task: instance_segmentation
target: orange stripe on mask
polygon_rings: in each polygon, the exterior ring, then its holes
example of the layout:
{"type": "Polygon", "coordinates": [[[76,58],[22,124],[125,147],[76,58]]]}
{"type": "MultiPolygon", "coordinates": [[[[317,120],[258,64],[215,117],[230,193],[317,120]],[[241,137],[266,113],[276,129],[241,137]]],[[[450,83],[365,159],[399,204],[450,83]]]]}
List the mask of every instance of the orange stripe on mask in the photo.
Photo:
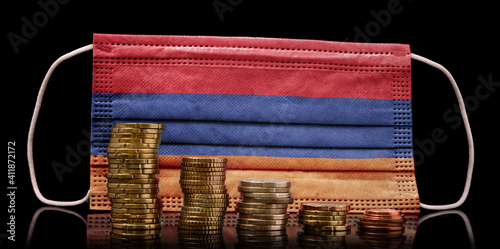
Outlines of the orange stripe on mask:
{"type": "MultiPolygon", "coordinates": [[[[384,158],[362,159],[343,159],[321,158],[307,158],[285,157],[242,156],[213,156],[216,157],[223,157],[228,159],[227,166],[227,170],[274,170],[297,171],[402,171],[414,171],[414,158],[384,158]]],[[[194,156],[202,156],[206,157],[208,155],[159,155],[160,167],[165,168],[179,168],[183,157],[194,156]]],[[[107,156],[103,155],[92,155],[90,164],[94,166],[108,166],[107,156]]]]}

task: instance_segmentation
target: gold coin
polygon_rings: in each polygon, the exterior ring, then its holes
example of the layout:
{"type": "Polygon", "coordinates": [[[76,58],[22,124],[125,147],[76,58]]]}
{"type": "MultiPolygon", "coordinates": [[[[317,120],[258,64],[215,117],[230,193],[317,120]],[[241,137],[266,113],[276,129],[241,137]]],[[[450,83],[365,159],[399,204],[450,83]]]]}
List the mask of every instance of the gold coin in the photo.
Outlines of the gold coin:
{"type": "Polygon", "coordinates": [[[141,214],[120,213],[111,213],[111,218],[128,219],[161,219],[162,217],[162,213],[141,214]]]}
{"type": "Polygon", "coordinates": [[[127,180],[136,179],[155,179],[157,178],[156,174],[141,174],[123,173],[106,173],[106,178],[111,179],[124,179],[122,180],[129,179],[127,180]]]}
{"type": "Polygon", "coordinates": [[[220,189],[213,189],[195,188],[183,188],[181,191],[185,194],[226,194],[227,192],[226,188],[220,189]]]}
{"type": "Polygon", "coordinates": [[[243,197],[243,202],[252,202],[261,203],[278,204],[289,203],[289,204],[293,203],[293,198],[265,198],[243,197]]]}
{"type": "Polygon", "coordinates": [[[286,235],[286,230],[250,230],[242,229],[238,229],[236,230],[238,235],[242,235],[259,236],[279,236],[286,235]]]}
{"type": "Polygon", "coordinates": [[[183,169],[187,167],[206,168],[208,170],[219,170],[223,169],[224,170],[226,169],[226,165],[225,164],[217,163],[181,163],[181,169],[183,169]]]}
{"type": "Polygon", "coordinates": [[[140,128],[157,129],[165,129],[165,125],[164,124],[148,123],[115,123],[114,126],[116,128],[140,128]]]}
{"type": "Polygon", "coordinates": [[[129,153],[130,154],[123,153],[107,153],[108,158],[111,159],[155,159],[159,156],[156,154],[147,154],[129,153]]]}
{"type": "Polygon", "coordinates": [[[275,220],[261,219],[242,218],[238,218],[237,221],[238,223],[245,224],[264,225],[286,225],[288,220],[288,219],[275,220]]]}
{"type": "Polygon", "coordinates": [[[225,181],[221,181],[205,180],[179,180],[179,182],[181,185],[182,186],[224,186],[225,188],[225,181]]]}
{"type": "Polygon", "coordinates": [[[205,199],[228,199],[229,197],[229,195],[225,193],[223,194],[184,194],[184,198],[188,198],[205,199]]]}
{"type": "Polygon", "coordinates": [[[129,230],[123,229],[111,228],[111,233],[120,234],[136,234],[140,235],[157,234],[162,232],[162,230],[160,229],[154,229],[136,230],[129,230]]]}
{"type": "Polygon", "coordinates": [[[108,183],[121,183],[140,184],[157,184],[159,183],[159,179],[156,178],[152,179],[116,179],[110,178],[112,179],[108,179],[108,183]]]}
{"type": "Polygon", "coordinates": [[[223,220],[209,221],[191,220],[183,218],[184,219],[179,218],[178,223],[178,225],[189,226],[222,226],[224,221],[223,220]]]}
{"type": "Polygon", "coordinates": [[[269,188],[289,188],[291,184],[290,181],[276,180],[270,180],[250,179],[243,179],[245,180],[240,180],[240,186],[260,187],[269,188]]]}
{"type": "Polygon", "coordinates": [[[333,221],[346,220],[346,216],[344,215],[338,215],[326,216],[308,215],[304,215],[299,213],[298,216],[299,220],[303,219],[304,220],[318,220],[333,221]]]}
{"type": "Polygon", "coordinates": [[[202,236],[186,235],[182,234],[181,236],[178,236],[180,246],[183,248],[205,248],[209,249],[211,248],[216,249],[225,248],[223,236],[217,234],[215,235],[200,235],[202,236]]]}
{"type": "Polygon", "coordinates": [[[249,219],[262,219],[275,220],[279,220],[288,219],[288,214],[250,214],[238,213],[238,218],[249,219]]]}
{"type": "MultiPolygon", "coordinates": [[[[109,193],[108,191],[107,196],[108,197],[112,199],[117,198],[124,199],[136,198],[139,199],[147,199],[158,198],[158,193],[142,194],[121,193],[109,193]]],[[[114,200],[110,200],[112,201],[114,200]]]]}
{"type": "Polygon", "coordinates": [[[161,134],[153,134],[131,133],[111,133],[110,136],[110,138],[139,138],[139,139],[143,138],[150,139],[159,139],[161,138],[161,134]]]}
{"type": "Polygon", "coordinates": [[[350,234],[350,230],[342,231],[327,231],[309,230],[304,230],[304,229],[298,233],[302,233],[302,235],[319,236],[323,237],[325,236],[332,237],[336,236],[341,237],[346,236],[350,234]]]}
{"type": "Polygon", "coordinates": [[[111,211],[111,213],[124,214],[149,214],[158,213],[162,213],[162,210],[160,209],[151,209],[153,208],[141,209],[123,208],[112,208],[111,211]]]}
{"type": "Polygon", "coordinates": [[[195,216],[179,215],[179,220],[184,219],[182,220],[200,221],[223,221],[225,217],[223,216],[195,216]]]}
{"type": "Polygon", "coordinates": [[[349,204],[341,203],[303,203],[301,207],[301,210],[308,210],[327,211],[348,211],[350,210],[350,206],[349,204]]]}
{"type": "Polygon", "coordinates": [[[133,188],[135,189],[121,188],[112,188],[108,187],[108,193],[114,193],[119,194],[119,193],[138,194],[147,194],[158,193],[160,189],[156,188],[143,189],[139,189],[133,188]]]}
{"type": "Polygon", "coordinates": [[[142,230],[136,229],[132,229],[126,230],[128,229],[123,229],[111,228],[111,232],[112,234],[125,235],[152,235],[161,234],[162,230],[160,229],[140,229],[142,230]]]}
{"type": "Polygon", "coordinates": [[[226,176],[225,175],[217,176],[196,175],[192,175],[182,174],[182,171],[181,173],[180,180],[187,180],[206,181],[224,181],[226,180],[226,176]]]}
{"type": "Polygon", "coordinates": [[[192,216],[209,217],[224,217],[226,212],[227,211],[185,211],[181,210],[180,215],[181,216],[192,216]]]}
{"type": "Polygon", "coordinates": [[[225,172],[226,169],[222,167],[197,167],[185,166],[181,166],[181,172],[184,171],[201,172],[225,172]]]}
{"type": "Polygon", "coordinates": [[[126,183],[110,183],[108,182],[107,184],[108,188],[115,188],[134,189],[145,189],[158,188],[158,184],[144,184],[126,183]]]}
{"type": "Polygon", "coordinates": [[[185,211],[202,212],[226,212],[226,207],[202,207],[186,206],[184,205],[181,209],[181,211],[185,211]]]}
{"type": "Polygon", "coordinates": [[[110,159],[107,161],[111,164],[150,164],[158,164],[160,160],[156,159],[110,159]]]}
{"type": "Polygon", "coordinates": [[[108,146],[110,148],[138,148],[149,149],[147,148],[157,149],[159,148],[159,144],[151,143],[148,144],[144,143],[109,143],[108,146]]]}
{"type": "Polygon", "coordinates": [[[276,188],[256,187],[242,186],[238,186],[238,191],[242,192],[261,193],[286,193],[290,192],[290,188],[287,187],[283,188],[276,188]]]}
{"type": "Polygon", "coordinates": [[[333,236],[325,236],[314,234],[309,234],[305,233],[301,231],[297,233],[297,240],[313,242],[317,242],[326,241],[331,242],[340,243],[344,244],[346,241],[345,234],[345,232],[343,232],[345,235],[333,236]]]}
{"type": "Polygon", "coordinates": [[[319,226],[313,225],[315,226],[307,225],[302,225],[303,229],[306,230],[325,231],[343,231],[350,230],[351,226],[348,224],[344,225],[340,225],[328,226],[319,226]]]}
{"type": "MultiPolygon", "coordinates": [[[[188,240],[179,238],[179,244],[181,248],[197,248],[214,249],[218,249],[225,248],[223,237],[221,236],[217,239],[213,239],[205,238],[206,236],[210,237],[218,235],[211,234],[209,235],[203,235],[198,237],[198,239],[194,239],[188,240]]],[[[185,239],[186,235],[184,235],[185,239]]]]}
{"type": "Polygon", "coordinates": [[[179,234],[186,235],[211,235],[222,234],[222,228],[218,229],[208,230],[199,230],[187,229],[179,228],[179,226],[177,230],[178,232],[178,236],[179,234]]]}
{"type": "Polygon", "coordinates": [[[160,165],[156,164],[109,164],[109,168],[112,169],[158,169],[160,165]]]}
{"type": "Polygon", "coordinates": [[[303,215],[312,216],[346,216],[348,212],[346,211],[326,211],[308,210],[299,210],[299,214],[303,215]]]}
{"type": "Polygon", "coordinates": [[[255,198],[292,198],[291,193],[258,193],[248,192],[244,192],[240,194],[244,197],[255,198]]]}
{"type": "Polygon", "coordinates": [[[194,235],[185,234],[181,234],[177,237],[185,241],[196,241],[201,240],[212,241],[216,241],[220,239],[223,239],[223,235],[221,234],[217,234],[200,236],[194,235]]]}
{"type": "Polygon", "coordinates": [[[256,230],[281,230],[286,229],[286,225],[261,225],[247,224],[237,223],[236,227],[239,229],[256,230]]]}
{"type": "Polygon", "coordinates": [[[113,223],[111,224],[112,228],[123,229],[160,229],[162,228],[162,224],[136,224],[118,223],[113,223]]]}
{"type": "Polygon", "coordinates": [[[288,203],[282,204],[273,204],[259,203],[255,203],[238,201],[236,204],[237,204],[237,207],[242,208],[247,208],[266,209],[285,209],[288,207],[288,203]]]}
{"type": "Polygon", "coordinates": [[[132,153],[141,154],[157,154],[157,149],[145,149],[127,148],[108,148],[107,151],[107,153],[115,154],[118,153],[125,153],[134,154],[132,153]]]}
{"type": "Polygon", "coordinates": [[[111,133],[141,133],[141,129],[139,128],[112,128],[111,131],[111,133]]]}
{"type": "Polygon", "coordinates": [[[112,128],[111,131],[111,133],[131,133],[150,134],[161,134],[163,130],[159,129],[149,128],[112,128]]]}
{"type": "Polygon", "coordinates": [[[226,176],[226,172],[224,171],[191,171],[181,170],[181,176],[190,177],[190,176],[201,177],[205,177],[209,178],[214,177],[224,177],[226,176]]]}
{"type": "Polygon", "coordinates": [[[158,168],[152,169],[148,168],[144,169],[135,169],[121,168],[117,169],[111,168],[109,170],[110,173],[120,173],[139,174],[157,174],[159,173],[159,169],[158,168]]]}
{"type": "Polygon", "coordinates": [[[251,208],[247,208],[237,207],[236,210],[238,212],[244,214],[282,214],[286,213],[286,208],[267,209],[251,208]]]}
{"type": "Polygon", "coordinates": [[[139,204],[123,203],[116,203],[112,202],[111,205],[112,208],[127,209],[161,209],[162,207],[162,203],[143,204],[139,204]]]}
{"type": "Polygon", "coordinates": [[[137,143],[152,144],[156,144],[161,142],[160,138],[110,138],[109,141],[109,143],[137,143]]]}
{"type": "Polygon", "coordinates": [[[222,229],[222,225],[191,225],[179,224],[176,226],[180,229],[198,230],[217,230],[222,229]]]}
{"type": "Polygon", "coordinates": [[[185,184],[181,184],[182,189],[204,189],[213,190],[226,189],[226,185],[224,184],[211,184],[203,185],[185,184]]]}
{"type": "Polygon", "coordinates": [[[184,205],[186,205],[194,207],[213,208],[224,208],[228,207],[229,203],[227,202],[214,202],[210,203],[204,202],[186,202],[185,200],[184,205]]]}
{"type": "Polygon", "coordinates": [[[111,220],[111,222],[118,223],[123,223],[142,224],[148,224],[161,223],[161,219],[160,218],[152,219],[146,219],[128,218],[110,218],[111,220]]]}
{"type": "Polygon", "coordinates": [[[116,199],[116,198],[112,200],[113,203],[132,204],[147,204],[162,203],[162,201],[160,198],[144,199],[116,199]]]}
{"type": "Polygon", "coordinates": [[[248,235],[238,234],[237,237],[238,241],[251,242],[268,242],[283,241],[287,241],[288,239],[286,235],[276,236],[260,236],[248,235]]]}
{"type": "Polygon", "coordinates": [[[229,199],[227,198],[221,199],[217,199],[197,198],[188,198],[184,197],[184,203],[220,203],[229,203],[229,199]]]}
{"type": "Polygon", "coordinates": [[[183,159],[182,157],[182,162],[195,162],[212,163],[225,163],[227,162],[227,158],[215,157],[184,157],[183,159]]]}
{"type": "Polygon", "coordinates": [[[315,220],[299,219],[299,223],[303,225],[312,226],[337,226],[344,225],[346,224],[346,220],[337,220],[333,221],[329,220],[315,220]]]}

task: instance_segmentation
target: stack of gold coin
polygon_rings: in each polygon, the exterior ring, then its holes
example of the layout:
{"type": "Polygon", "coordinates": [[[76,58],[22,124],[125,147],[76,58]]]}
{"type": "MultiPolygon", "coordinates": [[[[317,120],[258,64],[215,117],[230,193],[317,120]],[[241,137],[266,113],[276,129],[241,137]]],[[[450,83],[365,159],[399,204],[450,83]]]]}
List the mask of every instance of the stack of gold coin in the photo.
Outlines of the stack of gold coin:
{"type": "Polygon", "coordinates": [[[111,201],[111,219],[112,229],[110,234],[113,245],[147,246],[153,248],[161,243],[161,234],[162,224],[161,220],[162,210],[161,200],[158,196],[158,186],[159,180],[157,175],[159,171],[158,150],[161,138],[161,134],[165,126],[160,124],[140,123],[116,123],[112,130],[107,153],[109,164],[109,172],[106,176],[108,180],[108,196],[111,201]]]}
{"type": "Polygon", "coordinates": [[[237,202],[236,212],[238,212],[237,229],[238,244],[243,246],[287,247],[286,225],[288,220],[288,215],[287,210],[288,204],[293,203],[293,199],[290,192],[290,181],[249,179],[247,180],[241,180],[238,189],[244,200],[237,202]]]}
{"type": "Polygon", "coordinates": [[[226,210],[229,203],[229,199],[225,183],[227,158],[207,157],[186,157],[182,159],[180,182],[182,191],[184,195],[184,203],[180,213],[178,224],[178,229],[179,243],[184,247],[192,247],[203,246],[204,248],[223,247],[222,230],[226,210]]]}
{"type": "Polygon", "coordinates": [[[358,223],[358,228],[357,233],[361,238],[370,240],[373,239],[375,240],[379,239],[384,240],[384,243],[388,241],[385,239],[398,239],[403,237],[404,231],[404,225],[406,220],[403,214],[399,210],[387,209],[367,209],[364,213],[359,219],[358,223]]]}
{"type": "Polygon", "coordinates": [[[346,224],[346,220],[347,214],[350,209],[349,204],[337,203],[303,203],[298,214],[299,222],[302,226],[302,231],[298,233],[297,241],[301,247],[310,247],[315,248],[318,246],[328,246],[328,248],[334,248],[345,247],[346,243],[345,235],[350,234],[350,225],[346,224]]]}

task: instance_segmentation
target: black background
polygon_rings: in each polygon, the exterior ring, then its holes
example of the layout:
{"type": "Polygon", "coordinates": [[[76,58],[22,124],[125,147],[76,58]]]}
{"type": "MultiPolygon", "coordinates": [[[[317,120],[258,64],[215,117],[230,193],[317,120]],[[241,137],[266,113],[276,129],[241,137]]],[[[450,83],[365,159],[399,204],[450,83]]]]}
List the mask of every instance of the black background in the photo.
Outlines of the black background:
{"type": "MultiPolygon", "coordinates": [[[[40,26],[25,43],[19,45],[17,54],[8,39],[9,33],[22,35],[23,17],[31,20],[42,9],[36,1],[5,1],[2,7],[3,87],[4,105],[3,126],[4,142],[16,141],[16,243],[1,237],[0,247],[9,246],[24,248],[26,235],[33,213],[43,205],[34,195],[29,177],[26,155],[26,144],[29,125],[41,82],[50,65],[60,56],[74,49],[92,43],[92,33],[190,35],[242,36],[312,39],[339,41],[356,41],[355,26],[362,30],[377,19],[370,13],[386,10],[388,1],[235,1],[217,0],[223,3],[236,3],[232,10],[224,12],[222,21],[211,1],[90,1],[66,0],[66,4],[59,4],[59,9],[45,20],[39,19],[40,26]]],[[[493,245],[496,239],[491,233],[498,224],[497,212],[498,206],[498,141],[500,87],[496,86],[486,98],[478,99],[476,89],[481,84],[479,78],[500,82],[498,34],[499,26],[498,8],[494,1],[457,2],[439,3],[435,1],[399,0],[402,12],[392,15],[386,26],[373,30],[370,42],[411,44],[412,52],[429,58],[445,66],[454,76],[464,97],[468,99],[469,115],[476,148],[476,162],[469,199],[459,209],[467,214],[472,224],[477,249],[493,245]]],[[[86,53],[63,63],[56,71],[47,88],[37,125],[34,146],[37,179],[42,192],[48,199],[71,200],[83,197],[88,190],[89,176],[88,158],[84,158],[70,173],[65,173],[60,183],[50,164],[55,161],[64,162],[67,147],[74,148],[89,139],[83,134],[90,128],[90,104],[92,72],[92,53],[86,53]]],[[[456,102],[451,86],[445,76],[435,69],[413,61],[413,116],[415,149],[426,155],[417,159],[417,182],[422,203],[443,204],[456,201],[462,193],[467,167],[467,145],[463,125],[443,119],[443,114],[452,109],[456,102]],[[424,150],[416,145],[429,140],[434,129],[442,129],[448,139],[424,150]]],[[[85,247],[85,226],[81,221],[64,214],[46,212],[37,223],[30,248],[85,247]]],[[[457,248],[470,248],[463,224],[458,216],[445,216],[427,221],[418,230],[414,248],[438,248],[445,245],[457,248]]],[[[7,201],[3,193],[0,209],[1,225],[7,222],[7,201]]],[[[68,207],[86,217],[89,206],[68,207]]],[[[4,166],[2,186],[7,184],[7,170],[4,166]]],[[[0,225],[0,234],[5,232],[8,226],[0,225]]],[[[422,209],[424,215],[430,212],[422,209]]]]}

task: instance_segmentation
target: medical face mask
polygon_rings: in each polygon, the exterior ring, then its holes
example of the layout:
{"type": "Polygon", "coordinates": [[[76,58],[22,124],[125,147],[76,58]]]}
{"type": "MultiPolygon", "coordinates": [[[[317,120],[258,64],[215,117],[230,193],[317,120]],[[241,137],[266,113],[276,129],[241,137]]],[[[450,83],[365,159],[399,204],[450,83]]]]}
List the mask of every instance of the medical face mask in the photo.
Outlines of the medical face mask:
{"type": "Polygon", "coordinates": [[[289,206],[289,212],[296,212],[303,202],[335,202],[350,203],[352,212],[359,213],[369,208],[393,208],[408,213],[418,213],[421,207],[432,209],[445,209],[457,207],[464,202],[469,191],[473,165],[473,143],[464,105],[453,77],[441,65],[411,53],[409,45],[399,44],[377,44],[285,39],[232,37],[127,35],[95,34],[93,44],[76,50],[60,58],[49,70],[41,88],[30,129],[28,149],[30,171],[35,193],[42,202],[54,205],[76,205],[89,200],[91,210],[110,210],[110,201],[107,197],[106,176],[108,165],[106,150],[114,123],[127,122],[139,122],[165,124],[159,151],[159,185],[164,211],[179,211],[182,205],[183,197],[179,183],[181,158],[188,156],[214,156],[227,158],[226,184],[230,199],[229,211],[234,211],[235,203],[240,197],[237,187],[241,179],[278,179],[292,181],[291,191],[295,202],[289,206]],[[34,129],[45,87],[55,67],[68,57],[93,49],[93,65],[90,176],[90,191],[83,199],[72,202],[58,202],[45,199],[37,187],[32,157],[34,129]],[[411,59],[424,62],[443,71],[451,82],[457,95],[469,142],[469,168],[463,195],[458,202],[447,205],[428,205],[420,203],[416,182],[413,154],[412,113],[411,59]]]}

